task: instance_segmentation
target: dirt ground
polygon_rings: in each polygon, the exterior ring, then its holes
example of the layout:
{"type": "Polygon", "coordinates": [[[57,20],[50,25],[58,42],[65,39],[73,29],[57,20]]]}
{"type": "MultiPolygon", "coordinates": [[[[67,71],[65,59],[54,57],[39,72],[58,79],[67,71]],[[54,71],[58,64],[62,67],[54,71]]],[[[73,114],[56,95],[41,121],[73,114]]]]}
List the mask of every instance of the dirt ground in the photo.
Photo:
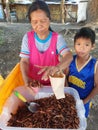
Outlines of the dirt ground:
{"type": "MultiPolygon", "coordinates": [[[[18,63],[20,59],[19,58],[19,53],[20,51],[22,38],[25,33],[30,30],[31,30],[31,27],[29,23],[5,23],[1,22],[0,25],[0,72],[3,77],[6,78],[6,76],[10,73],[14,66],[18,63]]],[[[51,24],[51,25],[53,29],[54,30],[59,32],[64,36],[67,43],[72,50],[74,54],[73,43],[73,39],[75,32],[82,26],[78,25],[71,25],[53,24],[55,23],[51,24]]],[[[98,96],[97,96],[92,100],[93,104],[91,109],[89,118],[87,120],[87,130],[98,130],[98,96]]],[[[93,56],[98,57],[98,42],[96,38],[96,48],[92,53],[93,56]]],[[[93,24],[94,29],[95,29],[96,33],[96,35],[98,30],[95,24],[93,24]]],[[[88,25],[91,26],[92,26],[92,24],[88,25]]]]}

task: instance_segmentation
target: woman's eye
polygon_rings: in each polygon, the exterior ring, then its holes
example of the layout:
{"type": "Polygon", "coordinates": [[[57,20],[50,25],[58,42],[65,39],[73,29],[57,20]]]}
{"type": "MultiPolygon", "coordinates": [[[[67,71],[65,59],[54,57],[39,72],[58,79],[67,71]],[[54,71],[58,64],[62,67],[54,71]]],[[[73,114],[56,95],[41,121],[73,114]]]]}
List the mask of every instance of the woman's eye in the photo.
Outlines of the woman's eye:
{"type": "Polygon", "coordinates": [[[39,24],[37,23],[43,24],[48,23],[46,22],[50,20],[46,19],[42,19],[44,20],[31,20],[31,23],[34,25],[39,24]]]}
{"type": "Polygon", "coordinates": [[[44,23],[46,22],[46,20],[42,20],[39,22],[44,23]]]}
{"type": "Polygon", "coordinates": [[[34,20],[30,21],[33,23],[31,24],[36,24],[38,22],[36,21],[32,21],[34,20]]]}

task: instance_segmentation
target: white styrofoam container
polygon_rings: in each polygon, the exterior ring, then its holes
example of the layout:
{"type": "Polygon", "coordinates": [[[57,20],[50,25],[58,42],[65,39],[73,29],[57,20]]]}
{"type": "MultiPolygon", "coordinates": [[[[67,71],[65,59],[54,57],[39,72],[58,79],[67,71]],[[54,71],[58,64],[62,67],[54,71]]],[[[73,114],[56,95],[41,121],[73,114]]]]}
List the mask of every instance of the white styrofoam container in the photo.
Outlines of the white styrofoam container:
{"type": "MultiPolygon", "coordinates": [[[[76,102],[76,106],[77,112],[80,120],[79,129],[77,130],[86,130],[87,124],[87,122],[85,116],[85,111],[84,106],[82,100],[81,101],[78,93],[75,89],[74,89],[70,87],[65,87],[64,90],[64,92],[69,94],[73,95],[74,99],[75,98],[76,102]]],[[[1,117],[0,115],[0,128],[3,130],[42,130],[43,128],[31,128],[15,127],[11,127],[7,126],[7,122],[10,118],[9,108],[6,107],[6,108],[3,113],[1,117]]],[[[34,99],[38,99],[46,97],[48,97],[53,94],[53,92],[51,88],[52,87],[48,87],[46,86],[42,88],[41,88],[38,94],[37,93],[35,97],[34,98],[34,99]]],[[[43,129],[46,130],[55,130],[53,129],[49,129],[45,128],[43,129]]],[[[12,111],[10,112],[14,112],[14,108],[10,110],[12,111]]],[[[15,103],[17,102],[13,101],[10,103],[14,103],[17,104],[15,103]]],[[[61,129],[54,129],[56,130],[60,130],[61,129]]],[[[17,103],[18,105],[18,102],[17,103]]]]}

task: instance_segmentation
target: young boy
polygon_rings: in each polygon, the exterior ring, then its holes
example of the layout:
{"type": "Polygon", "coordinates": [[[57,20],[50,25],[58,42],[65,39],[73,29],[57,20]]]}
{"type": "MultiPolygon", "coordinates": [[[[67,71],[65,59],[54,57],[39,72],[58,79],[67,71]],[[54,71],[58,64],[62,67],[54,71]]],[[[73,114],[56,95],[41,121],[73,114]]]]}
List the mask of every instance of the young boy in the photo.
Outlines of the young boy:
{"type": "Polygon", "coordinates": [[[73,56],[73,60],[70,65],[68,72],[68,85],[73,88],[75,88],[78,92],[80,96],[80,97],[83,101],[86,112],[85,111],[85,116],[88,117],[89,111],[90,102],[93,97],[97,94],[98,94],[98,64],[97,60],[90,55],[90,52],[94,49],[95,45],[95,33],[92,29],[87,27],[83,27],[77,32],[74,38],[74,46],[76,54],[76,55],[73,56]]]}

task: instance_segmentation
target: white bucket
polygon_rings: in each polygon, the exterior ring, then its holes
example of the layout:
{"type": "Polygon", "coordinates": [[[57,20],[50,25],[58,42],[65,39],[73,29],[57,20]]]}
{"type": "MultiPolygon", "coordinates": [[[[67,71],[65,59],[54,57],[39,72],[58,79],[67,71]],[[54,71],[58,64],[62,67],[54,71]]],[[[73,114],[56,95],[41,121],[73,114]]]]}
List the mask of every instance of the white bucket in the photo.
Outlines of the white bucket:
{"type": "MultiPolygon", "coordinates": [[[[69,94],[73,95],[73,96],[75,99],[76,103],[76,107],[77,111],[80,121],[79,128],[78,130],[86,130],[87,124],[87,122],[85,116],[85,111],[84,106],[82,100],[80,100],[78,93],[76,90],[70,87],[65,87],[64,90],[64,92],[69,94]]],[[[12,105],[12,103],[17,104],[15,107],[15,109],[12,109],[6,106],[6,108],[4,108],[2,115],[0,117],[0,128],[4,130],[18,130],[16,129],[21,130],[42,130],[43,128],[29,128],[15,127],[11,127],[7,126],[7,122],[10,118],[10,114],[12,111],[12,113],[16,111],[18,107],[18,105],[20,102],[19,103],[17,99],[17,102],[12,100],[11,103],[12,105]]],[[[52,88],[50,87],[44,86],[46,87],[41,88],[38,94],[37,93],[35,97],[34,98],[34,99],[38,99],[46,97],[48,97],[53,94],[52,88]]],[[[46,130],[55,130],[53,129],[49,129],[45,128],[43,129],[46,130]]],[[[54,129],[56,130],[60,130],[61,129],[54,129]]]]}

